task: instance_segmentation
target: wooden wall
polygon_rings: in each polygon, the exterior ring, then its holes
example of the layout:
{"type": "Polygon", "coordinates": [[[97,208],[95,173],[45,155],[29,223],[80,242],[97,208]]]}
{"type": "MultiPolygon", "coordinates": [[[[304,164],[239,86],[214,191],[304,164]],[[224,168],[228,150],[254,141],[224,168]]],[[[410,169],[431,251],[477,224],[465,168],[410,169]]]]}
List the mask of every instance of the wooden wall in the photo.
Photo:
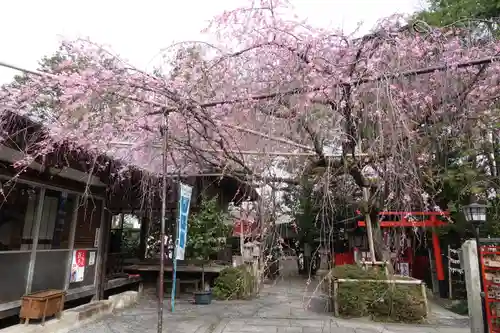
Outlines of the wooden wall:
{"type": "Polygon", "coordinates": [[[85,201],[86,202],[81,202],[78,209],[78,213],[76,229],[75,236],[75,241],[74,245],[75,249],[82,248],[95,248],[94,244],[96,237],[97,228],[99,228],[101,219],[102,209],[103,200],[94,200],[90,198],[85,201]]]}

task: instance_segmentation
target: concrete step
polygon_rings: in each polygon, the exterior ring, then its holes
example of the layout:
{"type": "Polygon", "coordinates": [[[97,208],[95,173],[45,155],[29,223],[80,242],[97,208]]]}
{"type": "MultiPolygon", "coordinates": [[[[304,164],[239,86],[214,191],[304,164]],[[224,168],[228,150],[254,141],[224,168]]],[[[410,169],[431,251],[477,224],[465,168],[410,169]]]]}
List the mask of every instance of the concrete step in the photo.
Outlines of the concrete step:
{"type": "Polygon", "coordinates": [[[137,303],[140,294],[135,291],[128,291],[117,295],[110,296],[108,300],[97,301],[82,305],[78,307],[64,311],[60,319],[54,319],[46,321],[45,325],[31,323],[27,325],[22,324],[9,327],[4,329],[0,329],[0,333],[64,333],[83,325],[100,319],[105,316],[110,314],[115,310],[123,309],[132,306],[137,303]]]}

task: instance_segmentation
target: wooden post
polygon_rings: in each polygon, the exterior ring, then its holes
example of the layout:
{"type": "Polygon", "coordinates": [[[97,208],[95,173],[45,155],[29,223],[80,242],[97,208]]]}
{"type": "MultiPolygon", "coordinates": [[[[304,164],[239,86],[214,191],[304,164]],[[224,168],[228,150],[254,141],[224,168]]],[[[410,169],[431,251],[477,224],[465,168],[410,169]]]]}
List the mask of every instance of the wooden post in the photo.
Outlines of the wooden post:
{"type": "Polygon", "coordinates": [[[73,255],[75,236],[77,224],[80,199],[80,196],[76,196],[73,209],[73,213],[70,228],[68,246],[69,253],[66,272],[65,275],[65,285],[64,290],[66,291],[69,289],[71,268],[73,255]]]}
{"type": "Polygon", "coordinates": [[[432,252],[430,248],[428,248],[428,254],[429,262],[431,273],[432,287],[432,291],[434,294],[438,292],[439,290],[438,286],[438,282],[436,273],[435,262],[433,259],[433,257],[432,252]]]}
{"type": "Polygon", "coordinates": [[[334,315],[337,317],[339,317],[339,311],[338,296],[339,282],[336,280],[334,280],[333,287],[333,299],[334,311],[334,315]]]}
{"type": "Polygon", "coordinates": [[[101,226],[99,238],[99,243],[98,260],[100,260],[99,271],[99,275],[97,275],[96,292],[94,298],[100,300],[104,298],[105,287],[109,253],[110,243],[110,236],[112,219],[112,215],[106,208],[103,212],[105,218],[101,222],[101,226]]]}
{"type": "Polygon", "coordinates": [[[452,297],[452,279],[451,260],[451,248],[449,244],[448,246],[448,276],[449,294],[449,298],[451,301],[452,297]]]}
{"type": "Polygon", "coordinates": [[[430,315],[429,314],[429,309],[427,297],[426,290],[426,285],[423,281],[421,284],[421,289],[424,302],[424,305],[426,316],[430,315]]]}
{"type": "MultiPolygon", "coordinates": [[[[167,202],[167,175],[168,170],[167,161],[168,138],[167,134],[168,120],[168,113],[165,113],[163,117],[163,125],[161,129],[162,141],[162,184],[161,207],[160,236],[160,268],[158,278],[159,285],[158,296],[158,305],[157,332],[159,333],[163,332],[163,321],[164,299],[164,277],[165,255],[165,229],[167,202]]],[[[174,264],[174,270],[175,272],[176,259],[175,257],[173,258],[174,264]]],[[[176,287],[172,284],[172,290],[176,287]]],[[[174,257],[176,254],[174,249],[174,251],[174,257]]]]}
{"type": "Polygon", "coordinates": [[[39,191],[38,198],[39,198],[36,209],[33,239],[29,265],[26,286],[26,294],[30,294],[31,290],[34,274],[35,265],[38,243],[40,227],[42,216],[43,210],[43,206],[45,194],[45,189],[43,186],[39,191]]]}
{"type": "Polygon", "coordinates": [[[106,205],[106,200],[102,200],[101,216],[100,223],[100,232],[99,237],[96,264],[95,291],[94,300],[99,300],[103,299],[104,295],[106,279],[106,270],[107,260],[109,249],[110,230],[111,224],[111,218],[110,214],[107,214],[106,205]]]}
{"type": "Polygon", "coordinates": [[[333,280],[332,279],[332,275],[331,270],[326,276],[324,280],[325,282],[326,280],[326,291],[328,295],[327,308],[327,312],[332,312],[334,311],[333,300],[333,292],[332,288],[333,288],[332,284],[333,280]]]}

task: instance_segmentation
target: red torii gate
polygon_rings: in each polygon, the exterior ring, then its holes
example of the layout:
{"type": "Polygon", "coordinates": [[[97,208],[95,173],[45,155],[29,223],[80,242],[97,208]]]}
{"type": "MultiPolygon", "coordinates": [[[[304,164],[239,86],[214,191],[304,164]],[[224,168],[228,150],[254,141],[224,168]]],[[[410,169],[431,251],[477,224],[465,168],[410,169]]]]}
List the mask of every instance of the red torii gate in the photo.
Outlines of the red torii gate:
{"type": "MultiPolygon", "coordinates": [[[[379,213],[379,224],[381,228],[400,227],[432,227],[432,235],[433,251],[436,265],[437,279],[444,282],[445,278],[441,250],[438,236],[435,230],[436,227],[446,226],[448,223],[437,218],[440,216],[449,218],[450,214],[446,211],[440,212],[427,212],[423,211],[411,212],[398,212],[384,211],[379,213]],[[384,221],[383,218],[387,216],[399,217],[399,220],[393,221],[395,220],[384,221]],[[410,217],[414,217],[416,216],[428,217],[414,221],[409,220],[410,217]]],[[[358,227],[365,227],[366,225],[365,221],[358,221],[358,227]]],[[[361,214],[358,210],[357,214],[361,214]]]]}

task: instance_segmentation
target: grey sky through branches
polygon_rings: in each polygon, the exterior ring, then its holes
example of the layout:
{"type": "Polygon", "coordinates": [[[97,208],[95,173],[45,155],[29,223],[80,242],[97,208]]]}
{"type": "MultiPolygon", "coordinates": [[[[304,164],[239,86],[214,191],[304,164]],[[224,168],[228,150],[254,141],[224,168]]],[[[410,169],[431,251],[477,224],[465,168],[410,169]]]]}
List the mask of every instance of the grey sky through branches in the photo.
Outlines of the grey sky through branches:
{"type": "MultiPolygon", "coordinates": [[[[0,60],[29,69],[35,69],[40,58],[54,52],[63,38],[88,37],[95,42],[109,45],[113,50],[139,68],[150,70],[159,60],[159,51],[176,41],[207,39],[198,32],[204,28],[208,20],[225,9],[232,9],[244,3],[244,0],[218,0],[214,1],[194,0],[175,1],[149,0],[138,1],[134,0],[123,2],[88,0],[83,6],[61,0],[51,0],[50,5],[46,2],[34,0],[5,1],[0,12],[0,45],[1,53],[0,60]]],[[[367,32],[380,19],[396,13],[405,14],[411,13],[423,6],[423,0],[291,0],[300,16],[307,18],[317,26],[341,28],[348,33],[356,30],[358,23],[364,22],[358,33],[367,32]]],[[[17,72],[8,69],[0,68],[0,83],[8,83],[17,72]]]]}

